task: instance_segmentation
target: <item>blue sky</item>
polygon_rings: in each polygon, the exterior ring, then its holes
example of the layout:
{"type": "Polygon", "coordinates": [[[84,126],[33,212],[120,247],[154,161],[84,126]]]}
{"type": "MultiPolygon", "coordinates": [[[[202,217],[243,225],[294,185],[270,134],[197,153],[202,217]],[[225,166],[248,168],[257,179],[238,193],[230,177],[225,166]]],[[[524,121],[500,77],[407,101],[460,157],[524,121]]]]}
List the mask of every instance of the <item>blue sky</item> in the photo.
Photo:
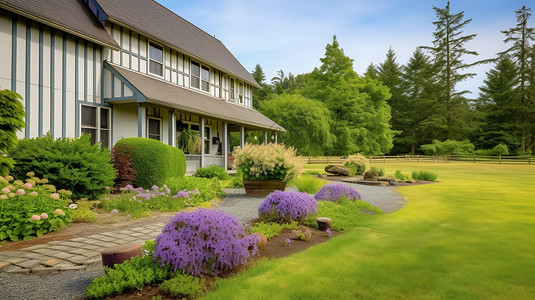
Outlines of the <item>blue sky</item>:
{"type": "MultiPolygon", "coordinates": [[[[346,55],[354,59],[355,70],[361,75],[370,63],[378,64],[384,61],[389,46],[396,52],[398,63],[405,64],[418,45],[431,45],[435,28],[432,23],[435,19],[433,6],[444,8],[448,1],[422,0],[349,0],[327,1],[308,0],[304,1],[280,0],[206,0],[188,1],[156,0],[161,4],[223,42],[249,72],[259,63],[265,72],[267,81],[276,75],[277,70],[282,69],[286,75],[290,72],[294,74],[306,73],[321,65],[320,58],[324,56],[325,46],[333,41],[331,36],[335,35],[346,55]]],[[[479,59],[494,58],[496,53],[509,47],[503,44],[504,36],[501,31],[515,26],[516,22],[514,11],[519,9],[524,5],[531,7],[529,1],[507,0],[460,0],[451,2],[450,6],[453,13],[465,11],[465,19],[472,18],[472,22],[465,27],[465,34],[479,34],[465,48],[479,52],[479,57],[465,57],[468,63],[479,59]]],[[[469,97],[477,97],[478,88],[486,77],[485,74],[493,65],[477,66],[469,70],[479,75],[458,85],[457,89],[467,89],[473,92],[469,97]]],[[[535,27],[535,15],[530,21],[530,26],[535,27]]]]}

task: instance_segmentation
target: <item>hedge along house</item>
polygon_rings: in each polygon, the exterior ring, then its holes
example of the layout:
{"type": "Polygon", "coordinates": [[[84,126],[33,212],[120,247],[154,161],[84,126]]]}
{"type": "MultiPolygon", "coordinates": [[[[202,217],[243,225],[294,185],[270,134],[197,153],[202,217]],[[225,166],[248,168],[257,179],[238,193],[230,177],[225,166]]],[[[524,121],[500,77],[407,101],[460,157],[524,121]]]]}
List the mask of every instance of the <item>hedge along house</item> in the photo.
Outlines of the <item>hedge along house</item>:
{"type": "Polygon", "coordinates": [[[55,137],[77,137],[84,133],[91,133],[93,143],[100,142],[106,148],[123,138],[136,136],[156,139],[173,146],[177,146],[177,137],[185,130],[198,130],[202,141],[200,154],[186,154],[188,171],[214,164],[226,167],[230,132],[240,132],[240,144],[243,145],[246,130],[264,131],[264,143],[271,138],[276,142],[276,134],[285,129],[252,108],[252,88],[261,88],[249,73],[220,41],[165,8],[152,0],[61,0],[49,1],[27,0],[0,0],[0,89],[9,89],[21,94],[26,110],[26,128],[18,137],[27,138],[41,136],[49,132],[55,137]]]}

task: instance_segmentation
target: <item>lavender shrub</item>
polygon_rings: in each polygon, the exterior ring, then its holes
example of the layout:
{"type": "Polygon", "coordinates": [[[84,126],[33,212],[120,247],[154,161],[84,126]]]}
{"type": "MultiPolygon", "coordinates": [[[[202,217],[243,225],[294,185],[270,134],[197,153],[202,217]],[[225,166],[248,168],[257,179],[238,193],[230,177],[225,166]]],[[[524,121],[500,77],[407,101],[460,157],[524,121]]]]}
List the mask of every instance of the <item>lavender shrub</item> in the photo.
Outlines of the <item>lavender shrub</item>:
{"type": "Polygon", "coordinates": [[[258,206],[258,211],[259,215],[262,220],[266,221],[284,223],[288,223],[292,221],[301,222],[305,220],[310,214],[317,214],[317,203],[312,196],[302,192],[291,192],[275,191],[267,196],[264,202],[258,206]]]}
{"type": "Polygon", "coordinates": [[[352,188],[342,184],[329,184],[323,186],[319,192],[314,195],[314,198],[318,201],[324,201],[339,202],[342,198],[346,198],[352,201],[358,200],[362,200],[361,194],[356,190],[352,188]]]}
{"type": "Polygon", "coordinates": [[[197,276],[204,274],[216,275],[245,263],[250,256],[256,254],[258,237],[253,235],[246,235],[242,225],[236,218],[222,212],[202,208],[192,212],[180,212],[163,228],[162,232],[156,239],[156,248],[154,254],[154,258],[161,266],[170,265],[175,271],[180,270],[185,273],[197,276]]]}

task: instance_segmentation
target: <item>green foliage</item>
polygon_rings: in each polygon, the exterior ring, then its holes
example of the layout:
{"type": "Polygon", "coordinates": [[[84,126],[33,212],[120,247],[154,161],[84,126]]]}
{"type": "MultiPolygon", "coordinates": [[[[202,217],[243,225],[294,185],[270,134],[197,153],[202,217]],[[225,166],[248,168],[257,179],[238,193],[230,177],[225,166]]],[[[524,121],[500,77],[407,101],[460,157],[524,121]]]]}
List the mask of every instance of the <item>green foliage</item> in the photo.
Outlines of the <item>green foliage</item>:
{"type": "Polygon", "coordinates": [[[216,198],[220,198],[223,194],[220,184],[219,179],[215,178],[210,179],[188,176],[183,177],[177,177],[169,178],[166,182],[166,184],[171,191],[171,194],[174,195],[180,191],[186,190],[187,191],[198,191],[198,195],[190,195],[190,204],[194,205],[209,201],[216,198]]]}
{"type": "Polygon", "coordinates": [[[379,168],[375,166],[373,166],[370,168],[370,172],[371,171],[378,174],[378,175],[382,177],[383,175],[384,177],[385,172],[384,168],[379,168]]]}
{"type": "Polygon", "coordinates": [[[220,179],[221,180],[228,180],[230,177],[227,173],[225,169],[219,166],[215,165],[211,165],[211,166],[200,168],[197,169],[195,175],[193,176],[197,177],[206,178],[210,179],[216,177],[220,179]]]}
{"type": "Polygon", "coordinates": [[[113,268],[105,268],[107,274],[103,276],[95,278],[86,289],[86,299],[102,299],[110,296],[119,295],[137,289],[141,289],[145,286],[154,283],[161,282],[175,275],[169,267],[160,267],[158,263],[154,261],[152,255],[146,255],[142,257],[135,257],[120,264],[116,264],[113,268]]]}
{"type": "Polygon", "coordinates": [[[181,150],[152,139],[132,137],[119,140],[114,147],[130,146],[132,153],[132,165],[136,171],[134,185],[148,189],[154,185],[160,186],[164,184],[166,180],[172,177],[184,176],[185,172],[185,155],[181,150]]]}
{"type": "Polygon", "coordinates": [[[286,145],[295,147],[299,155],[312,156],[319,156],[324,155],[324,151],[332,147],[335,139],[334,135],[331,132],[330,124],[332,123],[331,114],[328,108],[322,102],[308,99],[298,95],[282,94],[274,97],[260,106],[260,111],[268,117],[286,129],[288,131],[278,134],[278,141],[286,145]]]}
{"type": "Polygon", "coordinates": [[[239,173],[242,174],[244,179],[251,180],[266,180],[275,179],[288,181],[298,176],[301,171],[301,162],[296,156],[294,147],[286,147],[283,145],[270,143],[267,145],[259,145],[245,144],[242,150],[239,146],[233,150],[234,162],[239,173]]]}
{"type": "Polygon", "coordinates": [[[204,290],[205,279],[196,277],[186,274],[177,274],[172,278],[165,281],[160,284],[160,288],[167,294],[171,296],[176,298],[189,297],[196,297],[202,294],[204,290]]]}
{"type": "Polygon", "coordinates": [[[293,179],[288,182],[288,186],[296,186],[299,192],[304,192],[310,194],[314,194],[318,192],[321,188],[324,185],[328,183],[327,180],[312,176],[303,175],[295,179],[293,179]]]}
{"type": "Polygon", "coordinates": [[[270,239],[278,235],[279,235],[280,231],[287,229],[297,229],[298,227],[298,223],[294,221],[289,222],[291,223],[285,223],[281,224],[273,222],[261,222],[255,223],[252,227],[252,232],[255,233],[261,233],[265,235],[267,239],[270,239]]]}
{"type": "Polygon", "coordinates": [[[350,175],[356,175],[354,174],[360,175],[364,173],[368,167],[369,163],[368,159],[363,155],[361,154],[357,154],[353,155],[350,155],[347,160],[344,164],[344,166],[350,169],[350,175]]]}
{"type": "Polygon", "coordinates": [[[18,139],[15,133],[25,127],[24,116],[25,118],[25,109],[21,102],[22,98],[18,93],[7,90],[0,90],[0,176],[8,175],[10,170],[14,167],[14,162],[12,158],[3,155],[16,146],[18,139]]]}
{"type": "Polygon", "coordinates": [[[39,237],[48,232],[57,231],[66,226],[72,221],[70,209],[66,209],[67,203],[67,197],[65,193],[60,194],[55,192],[56,190],[54,186],[46,184],[48,180],[34,177],[34,174],[30,173],[25,183],[20,180],[13,180],[12,176],[0,177],[0,241],[5,240],[17,241],[22,239],[27,240],[37,236],[39,237]]]}
{"type": "Polygon", "coordinates": [[[408,175],[403,174],[401,170],[396,170],[394,175],[396,179],[403,180],[407,180],[409,178],[408,175]]]}
{"type": "Polygon", "coordinates": [[[238,173],[233,176],[231,176],[229,180],[222,180],[221,183],[221,187],[226,188],[239,188],[244,187],[243,182],[243,176],[239,173],[238,173]]]}
{"type": "Polygon", "coordinates": [[[490,149],[480,149],[475,151],[474,153],[478,155],[485,156],[493,156],[506,155],[510,154],[507,146],[503,144],[499,144],[490,149]]]}
{"type": "Polygon", "coordinates": [[[264,101],[267,100],[273,89],[271,85],[265,83],[266,78],[261,66],[258,64],[256,64],[255,69],[251,73],[256,82],[261,86],[261,89],[256,89],[258,88],[253,89],[253,108],[258,109],[259,105],[264,101]]]}
{"type": "Polygon", "coordinates": [[[97,220],[98,214],[94,211],[97,207],[99,202],[95,201],[80,200],[76,202],[77,208],[72,210],[71,211],[71,217],[73,221],[78,222],[93,222],[97,220]]]}
{"type": "Polygon", "coordinates": [[[339,203],[328,201],[318,201],[318,214],[316,215],[309,216],[305,222],[307,226],[318,228],[316,220],[318,216],[331,218],[332,222],[331,229],[338,231],[345,231],[357,227],[367,218],[372,217],[371,212],[375,215],[380,215],[384,213],[378,208],[364,201],[351,201],[343,197],[339,203]]]}
{"type": "Polygon", "coordinates": [[[194,154],[200,153],[201,147],[202,142],[198,131],[186,129],[180,132],[180,135],[177,136],[177,147],[185,153],[194,154]]]}
{"type": "Polygon", "coordinates": [[[80,138],[55,140],[49,132],[46,136],[29,139],[24,139],[19,142],[16,148],[11,151],[12,158],[16,161],[17,166],[11,173],[16,178],[23,178],[27,172],[34,172],[37,177],[46,178],[59,189],[71,190],[73,199],[83,198],[94,199],[106,192],[106,188],[112,187],[115,176],[115,170],[110,162],[110,151],[106,148],[102,148],[97,144],[91,146],[91,135],[83,134],[80,138]]]}
{"type": "Polygon", "coordinates": [[[412,174],[412,178],[416,180],[435,181],[438,176],[438,174],[432,172],[419,170],[421,171],[413,171],[412,174]]]}
{"type": "Polygon", "coordinates": [[[473,153],[475,147],[471,142],[467,140],[459,141],[452,140],[448,140],[441,142],[437,140],[433,140],[432,144],[421,145],[420,149],[424,152],[425,155],[455,155],[468,154],[473,153]]]}

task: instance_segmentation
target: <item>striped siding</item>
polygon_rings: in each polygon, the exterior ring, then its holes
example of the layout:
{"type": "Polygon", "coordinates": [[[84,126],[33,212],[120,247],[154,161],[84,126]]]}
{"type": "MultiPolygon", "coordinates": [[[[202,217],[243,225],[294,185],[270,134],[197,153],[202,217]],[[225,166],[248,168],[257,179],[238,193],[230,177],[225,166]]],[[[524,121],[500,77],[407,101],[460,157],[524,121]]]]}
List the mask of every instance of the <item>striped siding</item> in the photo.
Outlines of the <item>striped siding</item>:
{"type": "Polygon", "coordinates": [[[23,97],[23,103],[26,108],[26,128],[17,134],[19,138],[30,138],[44,135],[49,131],[55,138],[79,136],[80,118],[79,109],[81,103],[101,106],[105,105],[102,98],[102,47],[91,42],[76,38],[61,31],[0,9],[0,60],[2,67],[0,71],[0,89],[10,89],[15,91],[23,97]]]}

